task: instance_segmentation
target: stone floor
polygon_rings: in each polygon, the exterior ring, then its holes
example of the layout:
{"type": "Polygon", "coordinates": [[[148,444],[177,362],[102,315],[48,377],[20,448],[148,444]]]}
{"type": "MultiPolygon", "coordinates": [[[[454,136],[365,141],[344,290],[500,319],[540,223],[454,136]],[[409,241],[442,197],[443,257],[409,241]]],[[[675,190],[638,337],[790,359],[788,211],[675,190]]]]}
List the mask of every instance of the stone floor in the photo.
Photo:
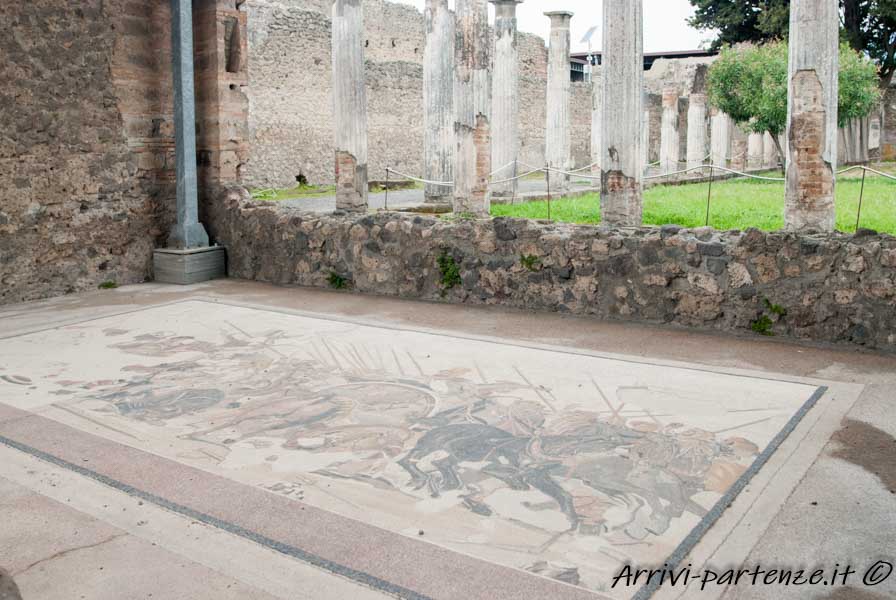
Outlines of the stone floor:
{"type": "Polygon", "coordinates": [[[878,560],[892,560],[896,418],[886,391],[896,377],[894,358],[858,352],[513,311],[431,304],[224,280],[185,288],[148,284],[0,309],[0,566],[10,570],[27,598],[209,597],[408,598],[645,598],[655,590],[642,584],[612,586],[612,578],[627,563],[642,569],[680,560],[682,565],[825,567],[849,563],[860,571],[850,586],[827,596],[825,587],[737,586],[660,586],[653,597],[806,598],[887,598],[896,591],[895,577],[874,588],[861,585],[862,570],[878,560]]]}

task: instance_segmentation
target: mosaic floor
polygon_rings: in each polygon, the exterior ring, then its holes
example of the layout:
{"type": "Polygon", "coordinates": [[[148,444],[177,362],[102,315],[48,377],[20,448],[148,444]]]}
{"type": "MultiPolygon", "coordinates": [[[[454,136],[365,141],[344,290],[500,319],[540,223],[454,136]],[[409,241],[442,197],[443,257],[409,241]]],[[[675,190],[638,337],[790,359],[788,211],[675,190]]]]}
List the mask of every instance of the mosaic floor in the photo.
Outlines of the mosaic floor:
{"type": "Polygon", "coordinates": [[[613,359],[568,352],[365,325],[203,301],[190,300],[3,340],[0,356],[0,393],[5,403],[94,431],[108,438],[288,496],[344,516],[488,560],[622,598],[632,590],[608,590],[610,580],[624,564],[661,564],[748,469],[817,389],[810,385],[613,359]]]}

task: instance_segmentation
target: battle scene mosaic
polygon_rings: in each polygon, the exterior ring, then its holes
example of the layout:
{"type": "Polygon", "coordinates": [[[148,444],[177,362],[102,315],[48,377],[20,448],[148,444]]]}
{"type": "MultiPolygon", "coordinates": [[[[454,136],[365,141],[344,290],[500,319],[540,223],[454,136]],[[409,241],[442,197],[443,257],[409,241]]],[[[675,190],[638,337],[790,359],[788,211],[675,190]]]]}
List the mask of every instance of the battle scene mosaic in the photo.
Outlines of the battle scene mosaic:
{"type": "Polygon", "coordinates": [[[3,402],[50,416],[121,442],[313,504],[318,507],[484,559],[623,598],[633,590],[609,590],[610,579],[625,564],[661,564],[753,462],[816,389],[808,385],[404,330],[200,301],[186,301],[4,340],[0,356],[0,392],[3,402]]]}

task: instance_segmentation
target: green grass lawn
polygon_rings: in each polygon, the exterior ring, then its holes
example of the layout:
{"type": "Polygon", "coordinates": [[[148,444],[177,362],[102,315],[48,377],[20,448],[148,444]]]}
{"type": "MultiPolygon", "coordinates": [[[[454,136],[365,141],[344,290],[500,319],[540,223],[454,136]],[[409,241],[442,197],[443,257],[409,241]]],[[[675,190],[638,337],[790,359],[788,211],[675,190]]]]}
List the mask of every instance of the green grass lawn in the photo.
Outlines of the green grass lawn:
{"type": "MultiPolygon", "coordinates": [[[[713,182],[709,225],[717,229],[743,229],[755,227],[765,230],[777,230],[783,228],[784,183],[739,179],[713,182]]],[[[675,186],[666,185],[649,188],[644,193],[644,223],[650,225],[674,224],[691,228],[705,225],[708,187],[708,182],[675,186]]],[[[896,181],[870,174],[866,177],[860,226],[896,235],[896,181]]],[[[838,177],[836,192],[837,229],[846,232],[854,232],[861,182],[861,171],[854,171],[838,177]]],[[[557,221],[596,224],[600,222],[599,195],[595,194],[551,202],[550,218],[557,221]]],[[[508,216],[538,219],[548,219],[547,201],[539,201],[513,205],[492,205],[493,216],[508,216]]],[[[877,170],[891,172],[894,168],[886,166],[877,170]]]]}
{"type": "MultiPolygon", "coordinates": [[[[250,191],[253,198],[257,200],[278,201],[309,198],[317,198],[335,195],[335,185],[320,185],[300,184],[292,188],[284,189],[254,189],[250,191]]],[[[395,189],[395,191],[402,189],[415,189],[422,188],[424,185],[417,183],[410,183],[395,189]]],[[[379,185],[372,185],[370,188],[370,193],[380,193],[384,191],[383,187],[379,185]]]]}

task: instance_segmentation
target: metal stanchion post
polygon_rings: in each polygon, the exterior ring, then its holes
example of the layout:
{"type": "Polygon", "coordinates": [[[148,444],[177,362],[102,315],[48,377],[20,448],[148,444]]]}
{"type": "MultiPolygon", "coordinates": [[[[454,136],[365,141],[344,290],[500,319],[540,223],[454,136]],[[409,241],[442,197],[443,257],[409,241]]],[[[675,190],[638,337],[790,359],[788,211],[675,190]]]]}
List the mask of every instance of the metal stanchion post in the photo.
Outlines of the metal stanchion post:
{"type": "Polygon", "coordinates": [[[387,166],[386,171],[385,192],[384,205],[384,209],[388,211],[388,204],[389,182],[389,178],[390,170],[387,166]]]}
{"type": "Polygon", "coordinates": [[[545,170],[546,175],[547,195],[547,219],[550,220],[551,218],[551,200],[550,177],[550,170],[548,165],[546,163],[545,170]]]}
{"type": "Polygon", "coordinates": [[[709,182],[707,200],[706,211],[705,226],[709,226],[710,210],[710,206],[712,187],[714,176],[714,169],[713,165],[710,165],[710,178],[709,182]]]}

